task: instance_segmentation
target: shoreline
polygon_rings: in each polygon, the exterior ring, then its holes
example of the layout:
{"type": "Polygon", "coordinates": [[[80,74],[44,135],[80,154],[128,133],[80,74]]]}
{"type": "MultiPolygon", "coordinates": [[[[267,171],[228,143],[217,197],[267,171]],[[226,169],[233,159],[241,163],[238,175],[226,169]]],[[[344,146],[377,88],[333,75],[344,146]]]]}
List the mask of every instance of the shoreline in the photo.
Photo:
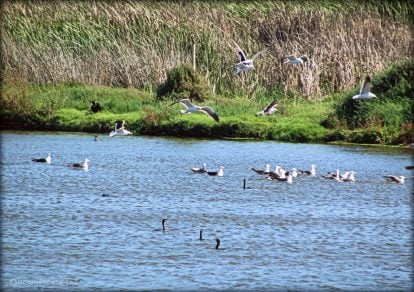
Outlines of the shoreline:
{"type": "MultiPolygon", "coordinates": [[[[386,148],[409,149],[413,149],[410,145],[402,144],[383,144],[357,143],[342,141],[316,141],[300,142],[281,140],[275,140],[254,138],[244,137],[222,137],[218,138],[210,137],[200,137],[184,136],[162,135],[140,134],[134,134],[131,136],[138,137],[155,138],[178,139],[210,140],[234,141],[241,142],[272,142],[281,143],[304,144],[322,144],[340,146],[370,147],[375,147],[377,148],[382,147],[386,148]]],[[[101,133],[94,132],[76,131],[68,130],[30,129],[0,129],[0,134],[7,133],[17,133],[24,134],[28,133],[43,134],[47,134],[51,133],[60,135],[71,134],[85,135],[86,136],[90,134],[91,138],[96,134],[101,135],[104,137],[108,135],[108,139],[110,135],[106,132],[99,132],[101,133]],[[101,134],[108,134],[104,135],[101,134]]]]}

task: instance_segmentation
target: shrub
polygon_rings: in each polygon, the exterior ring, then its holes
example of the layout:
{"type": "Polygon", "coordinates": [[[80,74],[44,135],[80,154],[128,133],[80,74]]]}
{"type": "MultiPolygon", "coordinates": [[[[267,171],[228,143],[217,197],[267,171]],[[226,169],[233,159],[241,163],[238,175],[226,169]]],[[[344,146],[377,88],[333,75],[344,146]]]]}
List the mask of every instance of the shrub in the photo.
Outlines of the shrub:
{"type": "Polygon", "coordinates": [[[382,126],[392,129],[399,129],[405,123],[414,120],[414,88],[411,81],[414,80],[414,61],[407,61],[402,63],[392,66],[387,70],[373,77],[372,86],[372,90],[378,97],[371,100],[354,100],[350,97],[357,91],[347,93],[334,107],[334,112],[321,122],[321,125],[328,128],[336,128],[343,125],[350,129],[376,127],[382,126]]]}
{"type": "Polygon", "coordinates": [[[158,86],[157,91],[157,99],[160,100],[164,99],[166,97],[171,97],[175,99],[189,98],[199,102],[201,102],[209,98],[211,94],[207,84],[202,76],[195,71],[192,67],[186,64],[183,64],[174,68],[167,73],[167,77],[166,81],[158,86]]]}

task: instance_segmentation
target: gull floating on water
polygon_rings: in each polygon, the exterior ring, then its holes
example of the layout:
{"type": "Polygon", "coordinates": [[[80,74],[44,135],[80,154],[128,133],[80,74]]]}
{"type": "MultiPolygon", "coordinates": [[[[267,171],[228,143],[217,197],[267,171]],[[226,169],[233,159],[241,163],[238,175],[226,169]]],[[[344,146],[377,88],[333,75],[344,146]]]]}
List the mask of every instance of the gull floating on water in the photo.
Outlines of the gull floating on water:
{"type": "Polygon", "coordinates": [[[298,170],[298,172],[300,172],[302,174],[314,176],[316,176],[316,167],[313,163],[311,166],[311,170],[310,171],[308,170],[298,170]]]}
{"type": "Polygon", "coordinates": [[[112,131],[109,135],[109,137],[112,137],[116,135],[120,135],[122,136],[129,135],[133,134],[130,131],[126,130],[124,126],[125,122],[124,120],[117,120],[115,123],[115,127],[114,131],[112,131]]]}
{"type": "Polygon", "coordinates": [[[208,115],[212,118],[217,122],[219,122],[219,117],[211,107],[207,106],[202,106],[202,107],[192,104],[190,100],[188,99],[182,99],[180,100],[175,102],[170,105],[173,105],[179,102],[185,106],[187,108],[184,110],[180,110],[181,113],[184,114],[196,112],[202,112],[208,115]]]}
{"type": "Polygon", "coordinates": [[[78,163],[68,164],[69,167],[73,168],[77,168],[81,169],[88,170],[88,162],[90,162],[90,160],[86,159],[85,159],[84,163],[78,163]]]}
{"type": "Polygon", "coordinates": [[[352,97],[352,99],[356,100],[361,99],[371,99],[375,97],[376,97],[376,95],[370,92],[371,88],[371,80],[369,76],[367,76],[364,81],[360,90],[360,92],[359,94],[352,97]]]}
{"type": "Polygon", "coordinates": [[[50,164],[51,162],[51,155],[49,152],[48,155],[46,158],[32,158],[32,161],[37,162],[46,163],[50,164]]]}
{"type": "Polygon", "coordinates": [[[286,64],[299,64],[303,65],[305,61],[306,63],[308,60],[307,56],[304,55],[300,57],[297,57],[293,55],[290,55],[286,57],[288,59],[283,63],[286,64]]]}
{"type": "Polygon", "coordinates": [[[272,180],[285,181],[290,184],[294,181],[292,179],[292,175],[289,171],[287,177],[283,171],[283,175],[282,176],[272,175],[268,176],[268,179],[272,180]]]}
{"type": "Polygon", "coordinates": [[[268,49],[265,49],[259,52],[254,55],[249,59],[247,59],[246,55],[242,49],[238,46],[236,42],[233,41],[234,45],[237,47],[238,53],[240,57],[240,62],[236,64],[236,74],[238,75],[243,71],[247,71],[253,69],[254,69],[253,61],[257,58],[256,57],[268,49]]]}
{"type": "Polygon", "coordinates": [[[400,184],[404,184],[405,176],[396,176],[390,175],[386,175],[383,177],[390,181],[395,182],[400,184]]]}
{"type": "Polygon", "coordinates": [[[210,176],[223,176],[224,174],[224,166],[220,166],[219,171],[217,172],[209,171],[206,173],[210,176]]]}
{"type": "Polygon", "coordinates": [[[262,115],[270,115],[277,111],[278,111],[276,107],[277,107],[277,103],[276,100],[274,100],[269,104],[261,111],[256,113],[257,116],[262,115]]]}
{"type": "Polygon", "coordinates": [[[353,176],[357,173],[354,171],[348,171],[350,172],[346,172],[343,176],[342,180],[345,182],[355,182],[355,177],[353,176]]]}
{"type": "Polygon", "coordinates": [[[206,165],[207,164],[203,163],[201,168],[197,167],[192,167],[191,170],[196,173],[203,173],[207,172],[206,167],[206,165]]]}
{"type": "Polygon", "coordinates": [[[265,170],[264,170],[253,168],[250,169],[252,170],[258,174],[269,174],[270,172],[270,164],[266,164],[265,166],[265,170]]]}

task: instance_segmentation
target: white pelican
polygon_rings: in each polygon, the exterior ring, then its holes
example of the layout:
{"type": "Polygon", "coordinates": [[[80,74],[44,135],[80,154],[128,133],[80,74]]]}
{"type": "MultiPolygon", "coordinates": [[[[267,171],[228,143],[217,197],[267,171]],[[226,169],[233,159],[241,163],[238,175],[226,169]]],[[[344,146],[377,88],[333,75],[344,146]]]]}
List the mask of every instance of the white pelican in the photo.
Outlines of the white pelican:
{"type": "Polygon", "coordinates": [[[211,176],[223,176],[224,174],[224,166],[220,166],[219,171],[217,172],[208,171],[207,174],[211,176]]]}
{"type": "Polygon", "coordinates": [[[258,57],[257,56],[267,50],[268,49],[265,49],[259,52],[254,55],[249,59],[247,59],[245,54],[242,49],[238,46],[236,42],[233,41],[234,45],[237,47],[238,53],[240,57],[240,62],[236,64],[236,75],[238,75],[243,71],[247,71],[253,69],[254,69],[253,61],[258,57]]]}
{"type": "Polygon", "coordinates": [[[84,163],[78,163],[68,164],[69,167],[74,168],[81,168],[85,170],[88,170],[88,162],[90,162],[90,160],[86,159],[85,159],[84,163]]]}
{"type": "Polygon", "coordinates": [[[51,162],[51,155],[49,152],[48,155],[46,158],[32,158],[32,161],[37,162],[47,163],[50,164],[51,162]]]}
{"type": "Polygon", "coordinates": [[[206,164],[204,163],[203,163],[201,168],[197,167],[193,167],[190,169],[194,172],[199,173],[203,173],[207,172],[206,168],[206,164]]]}
{"type": "Polygon", "coordinates": [[[395,182],[399,184],[404,184],[405,176],[396,176],[390,175],[386,175],[383,177],[390,181],[395,182]]]}
{"type": "Polygon", "coordinates": [[[277,111],[278,111],[276,107],[277,107],[277,103],[276,100],[274,100],[269,104],[261,111],[256,113],[257,116],[262,115],[270,115],[277,111]]]}
{"type": "Polygon", "coordinates": [[[131,135],[132,133],[130,131],[126,130],[124,126],[125,122],[124,120],[117,120],[115,123],[115,127],[114,131],[111,131],[109,135],[109,137],[112,137],[116,135],[131,135]]]}
{"type": "Polygon", "coordinates": [[[300,57],[295,57],[294,55],[290,55],[286,57],[288,59],[283,63],[286,64],[299,64],[303,65],[305,61],[306,63],[308,60],[307,56],[304,55],[300,57]]]}
{"type": "Polygon", "coordinates": [[[376,95],[370,92],[371,88],[371,80],[369,76],[367,76],[364,81],[360,90],[360,92],[359,94],[352,97],[352,99],[356,100],[361,99],[371,99],[375,97],[376,97],[376,95]]]}
{"type": "Polygon", "coordinates": [[[188,113],[199,112],[199,111],[207,114],[217,122],[219,122],[219,117],[211,107],[205,106],[202,107],[192,104],[190,100],[188,99],[182,99],[178,101],[171,104],[172,105],[173,105],[179,102],[185,106],[187,108],[184,110],[180,110],[181,113],[184,114],[188,113]]]}

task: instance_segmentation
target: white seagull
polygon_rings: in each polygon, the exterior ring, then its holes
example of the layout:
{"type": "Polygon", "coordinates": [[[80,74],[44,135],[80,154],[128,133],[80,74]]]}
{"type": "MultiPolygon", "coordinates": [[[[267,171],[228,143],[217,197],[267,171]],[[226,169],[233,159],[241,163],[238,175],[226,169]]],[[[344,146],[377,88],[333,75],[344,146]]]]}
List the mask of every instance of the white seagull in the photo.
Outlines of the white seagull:
{"type": "Polygon", "coordinates": [[[390,175],[386,175],[383,177],[390,181],[395,182],[400,184],[404,184],[405,176],[396,176],[390,175]]]}
{"type": "Polygon", "coordinates": [[[270,172],[270,164],[266,164],[265,166],[265,170],[253,168],[250,169],[252,170],[258,174],[269,174],[270,172]]]}
{"type": "Polygon", "coordinates": [[[370,92],[371,88],[371,80],[369,76],[367,76],[364,81],[360,90],[360,92],[359,94],[352,97],[352,99],[356,100],[361,99],[371,99],[375,97],[376,97],[376,95],[370,92]]]}
{"type": "Polygon", "coordinates": [[[355,177],[353,176],[357,173],[354,171],[349,171],[349,172],[347,171],[343,176],[342,180],[345,182],[355,182],[355,177]]]}
{"type": "Polygon", "coordinates": [[[37,162],[47,163],[50,164],[51,162],[51,155],[49,152],[48,155],[46,158],[32,158],[32,161],[37,162]]]}
{"type": "Polygon", "coordinates": [[[249,59],[247,59],[246,55],[243,51],[237,44],[237,43],[233,41],[234,45],[237,47],[238,53],[240,57],[240,62],[236,64],[236,75],[238,75],[243,71],[247,71],[253,69],[254,69],[254,67],[253,63],[257,56],[267,50],[268,49],[265,49],[259,52],[254,55],[249,59]]]}
{"type": "Polygon", "coordinates": [[[313,163],[311,166],[311,170],[310,171],[308,170],[298,170],[298,172],[300,172],[302,174],[314,176],[316,176],[316,167],[313,163]]]}
{"type": "Polygon", "coordinates": [[[125,122],[124,120],[117,120],[115,123],[115,128],[114,130],[110,132],[109,137],[112,137],[116,135],[131,135],[132,133],[130,131],[126,130],[124,126],[125,122]]]}
{"type": "Polygon", "coordinates": [[[208,171],[207,174],[211,176],[223,176],[224,174],[224,166],[220,166],[219,171],[217,172],[208,171]]]}
{"type": "Polygon", "coordinates": [[[276,100],[274,100],[269,104],[261,111],[256,113],[257,116],[262,115],[270,115],[277,111],[278,111],[276,107],[277,107],[278,104],[277,104],[276,100]]]}
{"type": "Polygon", "coordinates": [[[308,57],[305,55],[304,55],[300,57],[295,57],[294,55],[290,55],[286,57],[287,60],[283,63],[286,64],[298,64],[302,65],[306,62],[308,61],[308,57]]]}
{"type": "Polygon", "coordinates": [[[203,173],[207,172],[206,167],[206,165],[207,164],[203,163],[201,168],[197,167],[192,167],[191,170],[196,173],[203,173]]]}
{"type": "Polygon", "coordinates": [[[285,181],[290,184],[294,181],[292,179],[292,175],[290,172],[287,176],[283,175],[283,177],[281,176],[271,175],[267,177],[270,181],[271,180],[285,181]]]}
{"type": "Polygon", "coordinates": [[[219,122],[219,117],[211,107],[207,106],[202,106],[202,107],[192,104],[190,100],[188,99],[182,99],[178,101],[171,104],[172,105],[173,105],[179,102],[185,106],[187,108],[184,110],[180,110],[181,113],[184,114],[196,112],[202,112],[208,115],[212,118],[217,122],[219,122]]]}
{"type": "Polygon", "coordinates": [[[88,169],[88,162],[90,162],[90,160],[86,159],[85,159],[84,163],[78,163],[68,164],[69,167],[73,168],[84,169],[86,172],[88,169]]]}

